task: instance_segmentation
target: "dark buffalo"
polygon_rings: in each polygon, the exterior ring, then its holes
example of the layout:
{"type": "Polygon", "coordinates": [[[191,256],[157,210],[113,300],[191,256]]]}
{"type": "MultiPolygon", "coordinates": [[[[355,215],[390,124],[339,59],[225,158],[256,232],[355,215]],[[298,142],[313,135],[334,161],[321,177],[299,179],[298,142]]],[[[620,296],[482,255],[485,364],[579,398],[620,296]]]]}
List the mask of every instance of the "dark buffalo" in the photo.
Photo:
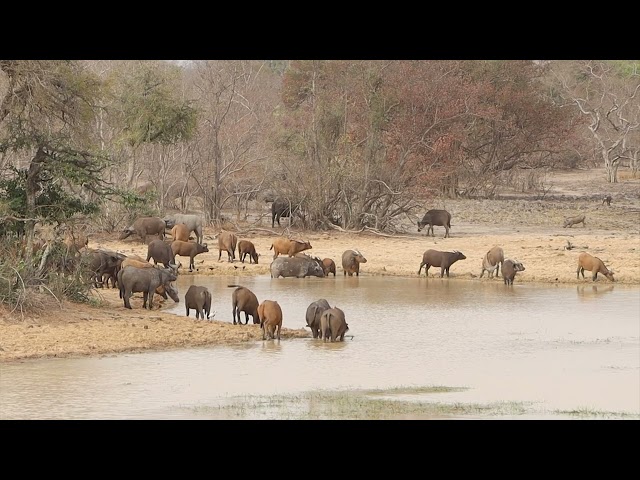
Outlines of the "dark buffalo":
{"type": "Polygon", "coordinates": [[[314,339],[320,337],[320,330],[321,326],[320,322],[321,316],[325,310],[327,310],[331,308],[327,300],[325,299],[321,299],[311,303],[308,307],[306,313],[306,319],[307,325],[311,330],[314,339]]]}
{"type": "Polygon", "coordinates": [[[445,272],[449,278],[449,269],[451,265],[457,261],[466,259],[465,255],[458,251],[446,252],[429,249],[423,254],[423,258],[418,273],[419,276],[424,265],[425,267],[425,276],[428,276],[428,271],[430,266],[441,267],[441,279],[445,272]]]}
{"type": "Polygon", "coordinates": [[[93,250],[88,253],[89,261],[89,267],[91,271],[93,283],[95,287],[102,287],[106,283],[108,283],[108,279],[112,278],[112,286],[115,286],[115,281],[119,264],[125,258],[125,255],[110,251],[102,250],[93,250]],[[103,277],[107,279],[107,282],[103,282],[103,277]]]}
{"type": "Polygon", "coordinates": [[[272,228],[274,228],[276,221],[280,227],[280,217],[291,217],[291,207],[293,207],[293,214],[300,208],[300,204],[292,204],[286,199],[278,198],[271,204],[272,222],[272,228]]]}
{"type": "Polygon", "coordinates": [[[270,268],[271,274],[271,278],[286,277],[292,277],[303,278],[309,276],[324,277],[324,271],[320,262],[313,258],[305,256],[296,257],[279,257],[272,262],[270,268]]]}
{"type": "Polygon", "coordinates": [[[165,229],[166,225],[164,221],[157,217],[140,217],[130,226],[124,229],[119,239],[122,240],[135,233],[142,239],[143,243],[146,243],[146,235],[158,235],[160,240],[164,239],[165,229]]]}
{"type": "Polygon", "coordinates": [[[154,293],[159,286],[164,286],[166,292],[177,304],[179,300],[177,289],[170,283],[177,279],[177,276],[172,269],[150,268],[141,269],[136,267],[128,266],[118,272],[118,283],[120,290],[120,298],[123,299],[125,308],[132,309],[129,300],[133,292],[143,292],[143,308],[147,308],[148,301],[148,309],[152,310],[152,302],[154,293]]]}
{"type": "Polygon", "coordinates": [[[427,225],[429,226],[426,233],[428,237],[430,230],[433,237],[435,236],[433,226],[443,226],[445,229],[445,238],[449,237],[449,230],[451,227],[450,223],[451,219],[451,215],[447,210],[432,209],[425,213],[424,217],[418,223],[418,233],[427,225]]]}
{"type": "Polygon", "coordinates": [[[210,319],[211,301],[211,294],[206,287],[202,286],[191,285],[185,295],[185,300],[186,316],[189,316],[190,310],[193,309],[196,311],[196,319],[203,318],[210,319]]]}
{"type": "Polygon", "coordinates": [[[175,256],[170,243],[157,239],[149,243],[146,261],[148,262],[152,257],[155,264],[162,263],[166,269],[175,263],[175,256]]]}

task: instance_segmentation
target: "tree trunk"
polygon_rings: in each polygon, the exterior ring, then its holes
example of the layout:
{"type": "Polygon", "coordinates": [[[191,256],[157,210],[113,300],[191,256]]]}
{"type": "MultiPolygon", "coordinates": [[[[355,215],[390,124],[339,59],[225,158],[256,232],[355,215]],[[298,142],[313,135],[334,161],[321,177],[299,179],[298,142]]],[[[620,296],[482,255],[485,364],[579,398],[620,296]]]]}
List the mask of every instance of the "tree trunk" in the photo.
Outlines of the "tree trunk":
{"type": "Polygon", "coordinates": [[[29,220],[25,221],[25,230],[26,242],[25,261],[27,265],[31,265],[33,254],[33,244],[35,227],[36,209],[36,198],[37,194],[40,190],[40,180],[42,169],[42,165],[47,157],[40,146],[31,162],[27,173],[26,186],[26,216],[29,220]]]}
{"type": "Polygon", "coordinates": [[[612,153],[606,149],[602,149],[602,154],[604,161],[607,178],[608,182],[613,183],[617,183],[617,173],[619,166],[620,159],[617,155],[613,158],[611,158],[612,153]]]}

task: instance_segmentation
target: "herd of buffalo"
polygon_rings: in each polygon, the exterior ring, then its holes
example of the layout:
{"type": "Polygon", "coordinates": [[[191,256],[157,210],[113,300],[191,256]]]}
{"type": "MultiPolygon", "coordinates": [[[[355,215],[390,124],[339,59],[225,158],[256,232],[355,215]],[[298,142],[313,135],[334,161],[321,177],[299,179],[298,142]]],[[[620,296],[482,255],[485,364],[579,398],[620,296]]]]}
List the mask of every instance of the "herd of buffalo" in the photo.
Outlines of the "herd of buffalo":
{"type": "MultiPolygon", "coordinates": [[[[108,250],[90,250],[92,280],[96,286],[108,285],[117,286],[125,307],[131,308],[129,299],[134,292],[143,293],[143,308],[151,309],[154,294],[180,302],[175,284],[181,263],[176,261],[176,256],[189,257],[189,272],[194,270],[194,257],[210,250],[203,241],[203,225],[200,215],[178,214],[163,219],[156,217],[140,217],[119,236],[121,240],[135,233],[145,244],[148,236],[159,236],[148,244],[146,260],[134,255],[129,256],[108,250]],[[171,230],[172,241],[165,241],[165,229],[171,230]],[[190,241],[192,232],[196,241],[190,241]]],[[[321,258],[304,253],[312,248],[309,241],[281,237],[272,241],[273,259],[270,266],[271,277],[317,277],[336,276],[336,265],[332,258],[321,258]]],[[[232,294],[233,324],[242,324],[241,313],[245,313],[245,325],[250,318],[263,329],[263,338],[279,339],[282,322],[282,309],[276,300],[265,300],[259,303],[255,294],[245,286],[230,285],[235,288],[232,294]]],[[[326,299],[320,299],[309,305],[305,320],[314,337],[332,341],[343,340],[348,327],[343,310],[330,306],[326,299]]],[[[483,257],[480,278],[487,272],[490,279],[501,274],[505,285],[512,285],[516,274],[526,269],[520,261],[505,258],[502,247],[494,246],[483,257]]],[[[232,263],[238,258],[243,264],[248,257],[249,263],[258,263],[259,256],[253,243],[248,240],[239,240],[233,232],[222,231],[217,237],[220,262],[223,252],[227,252],[227,260],[232,263]]],[[[449,270],[456,261],[467,259],[463,252],[430,250],[424,252],[418,271],[419,276],[424,266],[427,277],[430,267],[440,267],[440,277],[449,276],[449,270]]],[[[194,309],[196,318],[209,319],[211,314],[211,294],[206,287],[191,285],[185,295],[186,316],[194,309]]],[[[613,272],[598,258],[584,252],[579,255],[577,277],[586,270],[591,272],[594,282],[599,273],[614,282],[613,272]]],[[[418,223],[418,232],[426,227],[433,237],[433,226],[445,227],[445,237],[449,236],[451,214],[445,210],[429,210],[418,223]]],[[[340,259],[344,276],[359,276],[360,268],[368,260],[356,249],[345,251],[340,259]]]]}

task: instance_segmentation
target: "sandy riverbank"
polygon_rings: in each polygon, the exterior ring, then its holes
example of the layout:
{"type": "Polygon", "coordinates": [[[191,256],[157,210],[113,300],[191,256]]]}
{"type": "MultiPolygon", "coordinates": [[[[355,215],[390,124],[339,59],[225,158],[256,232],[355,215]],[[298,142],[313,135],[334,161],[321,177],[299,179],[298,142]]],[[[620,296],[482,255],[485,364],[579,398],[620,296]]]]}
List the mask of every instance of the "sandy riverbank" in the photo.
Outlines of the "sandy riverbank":
{"type": "MultiPolygon", "coordinates": [[[[617,200],[609,207],[588,198],[567,201],[495,200],[457,200],[434,204],[432,208],[447,208],[453,215],[451,237],[445,239],[443,227],[435,227],[435,237],[427,237],[412,227],[406,234],[390,237],[371,233],[313,232],[294,232],[292,236],[309,240],[313,247],[308,253],[323,258],[333,258],[341,276],[340,256],[345,249],[359,249],[369,261],[361,267],[361,276],[379,275],[416,277],[424,250],[460,250],[467,258],[452,265],[450,281],[503,282],[499,279],[479,278],[482,256],[494,245],[502,245],[506,257],[521,261],[527,269],[517,275],[515,283],[562,284],[591,284],[590,273],[585,280],[576,278],[577,258],[582,250],[601,258],[615,273],[616,284],[640,286],[640,196],[634,192],[617,200]],[[562,218],[578,212],[586,212],[586,226],[562,227],[562,218]],[[568,241],[578,248],[565,250],[568,241]]],[[[0,309],[0,362],[32,358],[118,354],[116,353],[237,343],[261,339],[261,330],[255,325],[232,325],[230,317],[208,322],[167,313],[162,302],[158,302],[152,311],[143,310],[141,295],[134,296],[131,310],[125,309],[115,290],[102,289],[95,292],[95,305],[63,303],[50,299],[45,310],[38,312],[10,312],[0,309]]],[[[196,257],[196,274],[213,275],[269,275],[269,265],[272,259],[271,243],[285,228],[276,229],[269,235],[270,225],[245,226],[237,236],[252,240],[260,254],[259,265],[228,261],[224,251],[220,261],[215,237],[220,230],[205,229],[205,240],[211,250],[196,257]]],[[[119,242],[115,234],[91,236],[89,248],[103,248],[146,257],[147,247],[134,238],[119,242]]],[[[285,318],[282,333],[283,339],[309,337],[310,333],[298,324],[288,326],[285,318]]],[[[432,267],[428,276],[440,276],[440,269],[432,267]]],[[[609,284],[607,278],[599,278],[599,284],[609,284]]],[[[182,267],[181,275],[190,275],[187,268],[182,267]]],[[[179,258],[183,265],[188,265],[188,258],[179,258]]]]}

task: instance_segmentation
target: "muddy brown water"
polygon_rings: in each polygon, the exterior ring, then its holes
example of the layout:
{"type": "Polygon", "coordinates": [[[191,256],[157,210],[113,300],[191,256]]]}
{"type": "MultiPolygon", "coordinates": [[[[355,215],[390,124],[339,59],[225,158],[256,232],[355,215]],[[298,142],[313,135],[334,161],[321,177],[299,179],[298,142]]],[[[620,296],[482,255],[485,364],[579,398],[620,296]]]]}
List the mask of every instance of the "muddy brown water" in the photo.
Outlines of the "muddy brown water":
{"type": "MultiPolygon", "coordinates": [[[[234,346],[217,346],[90,358],[30,360],[0,366],[0,419],[177,419],[226,418],[222,407],[247,396],[297,395],[311,391],[437,386],[464,387],[460,392],[395,395],[389,398],[450,403],[525,402],[528,411],[520,418],[560,418],[565,410],[640,415],[640,288],[603,283],[566,286],[515,285],[507,288],[501,281],[487,282],[435,278],[353,277],[290,279],[259,277],[182,276],[178,282],[181,300],[190,284],[205,285],[212,291],[215,319],[231,320],[231,284],[241,284],[253,290],[260,300],[275,299],[283,306],[283,327],[304,329],[307,304],[322,297],[345,311],[350,335],[341,343],[327,343],[309,338],[260,341],[234,346]]],[[[254,411],[242,411],[242,418],[281,418],[279,409],[254,411]]],[[[171,311],[184,316],[184,303],[179,303],[171,311]]]]}

